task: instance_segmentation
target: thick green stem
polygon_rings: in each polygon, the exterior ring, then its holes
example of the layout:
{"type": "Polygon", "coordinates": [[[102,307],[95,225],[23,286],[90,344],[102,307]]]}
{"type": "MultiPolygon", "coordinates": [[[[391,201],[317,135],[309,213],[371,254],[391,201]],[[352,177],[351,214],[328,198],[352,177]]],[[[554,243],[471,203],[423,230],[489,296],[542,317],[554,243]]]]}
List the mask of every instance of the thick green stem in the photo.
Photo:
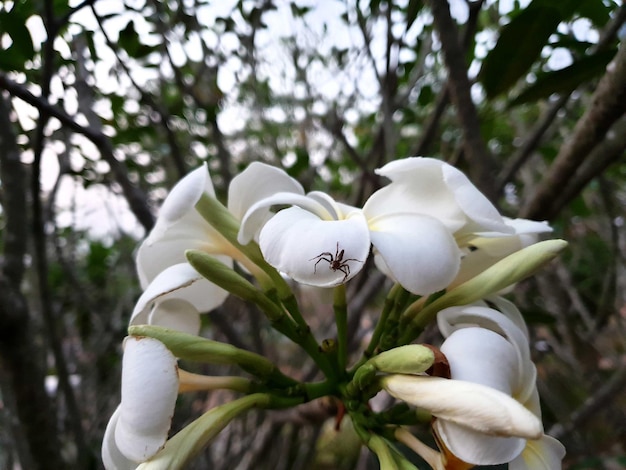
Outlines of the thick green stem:
{"type": "Polygon", "coordinates": [[[286,298],[293,295],[289,286],[279,273],[271,266],[266,262],[257,244],[253,242],[243,245],[237,239],[240,227],[240,223],[228,209],[215,198],[205,193],[196,204],[196,208],[205,220],[210,224],[235,247],[266,273],[272,281],[279,293],[280,298],[286,298]]]}
{"type": "Polygon", "coordinates": [[[168,440],[163,449],[145,463],[139,465],[138,470],[177,470],[186,468],[190,460],[204,448],[235,418],[253,408],[284,408],[298,405],[303,402],[302,398],[286,398],[260,393],[246,396],[212,409],[194,421],[168,440]]]}
{"type": "Polygon", "coordinates": [[[400,339],[399,344],[406,344],[414,340],[428,324],[434,320],[438,312],[451,306],[466,305],[478,301],[526,278],[557,256],[567,245],[566,241],[558,240],[548,240],[531,245],[504,258],[464,283],[455,287],[430,303],[425,305],[419,300],[410,305],[403,315],[412,319],[400,339]]]}
{"type": "Polygon", "coordinates": [[[334,288],[334,301],[333,305],[337,331],[337,345],[338,353],[337,353],[339,373],[344,375],[347,364],[347,358],[348,354],[347,347],[348,346],[347,317],[346,289],[344,283],[334,288]]]}
{"type": "Polygon", "coordinates": [[[160,341],[178,358],[192,361],[217,364],[228,364],[237,365],[247,372],[277,386],[286,387],[297,385],[299,382],[283,374],[276,365],[264,357],[255,353],[237,348],[229,344],[219,342],[155,325],[135,325],[129,327],[129,334],[135,336],[142,336],[154,338],[160,341]]]}

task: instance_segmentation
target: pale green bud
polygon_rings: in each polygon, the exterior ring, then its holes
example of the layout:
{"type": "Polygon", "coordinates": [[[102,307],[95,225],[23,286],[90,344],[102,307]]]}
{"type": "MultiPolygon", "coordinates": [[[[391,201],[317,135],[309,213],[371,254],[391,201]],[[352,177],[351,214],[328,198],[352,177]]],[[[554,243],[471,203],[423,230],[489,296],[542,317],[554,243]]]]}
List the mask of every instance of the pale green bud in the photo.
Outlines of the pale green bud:
{"type": "Polygon", "coordinates": [[[165,447],[149,460],[138,466],[136,470],[177,470],[185,468],[191,459],[203,449],[237,416],[254,407],[266,407],[270,402],[270,396],[263,394],[253,394],[214,408],[207,412],[187,426],[166,442],[165,447]]]}
{"type": "Polygon", "coordinates": [[[129,334],[133,336],[142,336],[154,338],[161,342],[177,357],[181,359],[206,363],[236,365],[255,376],[282,386],[290,386],[296,384],[294,380],[282,374],[276,365],[263,356],[233,346],[228,344],[154,325],[135,325],[129,327],[129,334]]]}
{"type": "Polygon", "coordinates": [[[394,348],[383,352],[369,360],[368,363],[373,365],[380,372],[399,374],[419,374],[424,372],[430,368],[434,363],[435,357],[433,350],[425,346],[417,344],[411,344],[394,348]]]}
{"type": "Polygon", "coordinates": [[[267,315],[270,320],[273,321],[280,319],[284,314],[276,304],[275,304],[261,291],[237,272],[214,257],[200,250],[187,250],[185,254],[188,261],[201,275],[218,286],[231,293],[245,300],[250,301],[258,305],[267,315]]]}
{"type": "Polygon", "coordinates": [[[433,365],[435,358],[434,352],[429,348],[425,346],[416,344],[412,344],[391,349],[383,352],[372,358],[358,368],[353,377],[352,382],[357,390],[365,390],[369,384],[373,381],[378,372],[398,374],[419,374],[425,372],[433,365]]]}
{"type": "Polygon", "coordinates": [[[494,294],[532,275],[540,268],[557,256],[567,245],[567,241],[556,239],[539,242],[522,249],[504,258],[476,276],[449,291],[426,306],[419,300],[409,306],[403,315],[407,318],[415,318],[402,340],[406,342],[411,341],[419,331],[432,321],[438,312],[447,307],[470,304],[494,294]]]}

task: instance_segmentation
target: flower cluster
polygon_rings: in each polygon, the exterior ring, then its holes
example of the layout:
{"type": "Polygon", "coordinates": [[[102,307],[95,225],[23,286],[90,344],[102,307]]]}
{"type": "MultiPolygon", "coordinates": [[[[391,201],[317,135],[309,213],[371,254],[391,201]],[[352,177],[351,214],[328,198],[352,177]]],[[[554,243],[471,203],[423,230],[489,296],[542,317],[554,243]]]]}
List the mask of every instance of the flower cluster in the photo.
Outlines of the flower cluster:
{"type": "Polygon", "coordinates": [[[394,441],[405,443],[435,468],[470,468],[475,465],[507,463],[514,469],[558,469],[565,451],[559,442],[544,434],[526,327],[518,309],[496,294],[532,273],[566,246],[561,240],[537,242],[538,234],[551,231],[547,223],[505,218],[460,171],[442,161],[426,158],[408,158],[389,163],[375,172],[391,182],[372,194],[361,208],[344,204],[319,191],[306,193],[301,185],[282,170],[256,162],[231,181],[226,207],[217,201],[207,167],[197,168],[174,187],[162,206],[156,225],[137,252],[137,268],[143,291],[132,314],[124,349],[121,403],[108,424],[101,452],[106,469],[180,468],[236,416],[252,408],[279,408],[295,406],[320,397],[333,396],[345,404],[359,437],[378,457],[382,468],[410,468],[407,460],[395,450],[394,441]],[[309,384],[285,375],[265,357],[200,337],[200,315],[220,306],[230,293],[258,306],[274,328],[301,347],[317,365],[325,380],[309,384]],[[346,283],[356,276],[371,272],[370,252],[376,267],[394,284],[361,359],[348,350],[346,283]],[[335,290],[336,351],[330,354],[320,346],[300,312],[290,281],[335,290]],[[244,396],[213,409],[167,440],[178,393],[185,391],[230,389],[244,396]],[[178,367],[178,359],[233,365],[253,376],[211,377],[192,374],[178,367]],[[376,393],[386,393],[413,407],[397,421],[393,409],[377,415],[367,403],[376,393]],[[424,445],[413,436],[405,423],[421,424],[418,410],[429,412],[439,451],[424,445]],[[435,320],[444,339],[439,349],[414,343],[425,326],[435,320]]]}

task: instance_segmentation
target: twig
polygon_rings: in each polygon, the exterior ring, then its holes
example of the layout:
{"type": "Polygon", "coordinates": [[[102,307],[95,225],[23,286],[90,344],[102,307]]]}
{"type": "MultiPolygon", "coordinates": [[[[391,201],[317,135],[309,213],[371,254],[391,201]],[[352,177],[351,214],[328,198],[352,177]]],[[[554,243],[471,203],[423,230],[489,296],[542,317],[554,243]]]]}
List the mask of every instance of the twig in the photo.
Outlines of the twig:
{"type": "MultiPolygon", "coordinates": [[[[545,133],[550,127],[558,114],[559,110],[563,108],[569,99],[571,92],[560,96],[558,100],[554,102],[547,108],[522,145],[510,159],[508,163],[498,176],[496,185],[498,192],[502,192],[505,185],[512,180],[515,174],[526,162],[530,157],[541,141],[545,133]]],[[[618,31],[626,19],[626,4],[623,4],[619,11],[604,30],[598,42],[594,47],[590,49],[590,53],[594,53],[600,50],[606,49],[614,39],[618,31]]]]}
{"type": "Polygon", "coordinates": [[[113,148],[108,136],[89,127],[82,126],[64,111],[50,104],[45,98],[36,96],[23,86],[8,78],[4,73],[0,72],[0,89],[5,89],[12,95],[35,107],[41,112],[46,112],[71,130],[82,135],[92,142],[99,150],[103,158],[109,165],[116,180],[120,185],[132,211],[146,231],[150,230],[154,224],[154,218],[148,205],[146,196],[143,191],[131,182],[123,165],[115,158],[113,148]]]}
{"type": "Polygon", "coordinates": [[[578,168],[589,155],[592,150],[605,136],[610,127],[626,112],[626,62],[626,47],[622,46],[618,51],[613,61],[609,64],[607,73],[602,77],[594,94],[590,105],[575,127],[572,137],[562,146],[548,174],[543,180],[534,195],[523,207],[520,214],[521,217],[535,219],[548,219],[555,216],[554,212],[549,209],[578,168]]]}
{"type": "Polygon", "coordinates": [[[457,113],[464,135],[464,152],[469,164],[470,176],[477,186],[490,200],[495,201],[497,195],[493,182],[493,171],[497,167],[482,138],[480,128],[480,123],[477,111],[471,96],[471,85],[467,75],[467,69],[464,53],[457,33],[458,29],[450,14],[448,0],[430,0],[429,2],[438,34],[440,39],[446,65],[449,75],[448,82],[451,99],[457,109],[457,113]]]}
{"type": "Polygon", "coordinates": [[[622,394],[623,390],[626,385],[626,364],[622,364],[604,384],[592,395],[587,398],[580,407],[571,414],[568,422],[564,424],[559,423],[554,425],[549,431],[549,434],[558,439],[562,438],[577,429],[588,419],[592,417],[602,408],[606,407],[608,403],[614,400],[617,396],[622,394]]]}

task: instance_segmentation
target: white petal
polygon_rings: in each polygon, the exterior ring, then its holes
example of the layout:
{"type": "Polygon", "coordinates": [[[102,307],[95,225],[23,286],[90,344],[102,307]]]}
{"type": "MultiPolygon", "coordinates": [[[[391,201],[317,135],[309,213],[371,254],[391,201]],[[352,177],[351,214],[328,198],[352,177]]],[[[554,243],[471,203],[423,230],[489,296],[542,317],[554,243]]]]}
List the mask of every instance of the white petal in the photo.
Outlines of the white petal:
{"type": "Polygon", "coordinates": [[[470,327],[456,330],[447,338],[441,346],[441,350],[449,361],[452,379],[463,380],[482,384],[500,391],[510,396],[517,385],[519,368],[517,352],[511,343],[495,332],[483,328],[470,327]]]}
{"type": "Polygon", "coordinates": [[[517,326],[524,335],[528,343],[529,336],[528,329],[524,319],[521,313],[514,303],[500,296],[494,296],[487,299],[490,303],[494,305],[496,309],[503,314],[517,326]]]}
{"type": "Polygon", "coordinates": [[[441,441],[456,457],[468,463],[476,465],[495,465],[508,462],[519,456],[526,444],[526,440],[518,437],[510,437],[490,436],[447,421],[436,420],[433,426],[436,433],[441,441]]]}
{"type": "Polygon", "coordinates": [[[142,462],[154,455],[165,444],[170,427],[178,392],[178,377],[176,357],[159,341],[151,338],[128,337],[125,342],[125,348],[123,360],[120,413],[118,423],[115,430],[115,441],[120,452],[130,460],[142,462]]]}
{"type": "Polygon", "coordinates": [[[199,200],[204,191],[213,196],[215,195],[214,190],[209,175],[207,166],[203,165],[188,174],[175,185],[162,204],[155,226],[151,232],[150,237],[155,238],[159,238],[164,230],[190,212],[195,210],[195,205],[199,200]]]}
{"type": "Polygon", "coordinates": [[[537,438],[543,436],[543,428],[540,420],[532,413],[511,397],[490,387],[466,381],[445,379],[437,377],[423,377],[399,375],[383,378],[383,386],[391,395],[412,405],[425,409],[438,418],[487,435],[512,437],[537,438]]]}
{"type": "MultiPolygon", "coordinates": [[[[172,298],[185,300],[195,307],[198,312],[207,312],[220,305],[228,295],[228,292],[218,287],[204,278],[186,262],[169,267],[158,275],[150,284],[138,300],[131,317],[130,324],[148,324],[148,315],[154,302],[160,302],[172,298]]],[[[224,257],[219,259],[232,267],[232,260],[224,257]]]]}
{"type": "Polygon", "coordinates": [[[280,211],[268,221],[261,231],[259,240],[262,253],[267,261],[277,269],[299,282],[320,287],[331,287],[346,281],[358,273],[362,268],[370,249],[369,233],[365,219],[361,213],[355,213],[346,220],[322,220],[310,212],[294,206],[280,211]],[[336,267],[331,263],[339,257],[343,259],[336,267]]]}
{"type": "Polygon", "coordinates": [[[251,206],[242,219],[238,237],[239,243],[246,244],[253,240],[264,225],[272,216],[270,209],[272,205],[292,205],[300,207],[314,214],[319,218],[326,220],[333,220],[334,218],[324,205],[312,198],[298,194],[281,192],[272,195],[259,201],[251,206]]]}
{"type": "Polygon", "coordinates": [[[161,326],[185,333],[194,335],[198,335],[201,325],[201,321],[199,312],[193,305],[186,301],[179,299],[167,299],[156,304],[150,313],[148,320],[148,324],[161,326]]]}
{"type": "Polygon", "coordinates": [[[119,419],[120,411],[119,405],[109,420],[109,421],[105,430],[101,451],[101,455],[105,470],[133,470],[137,467],[138,463],[130,460],[123,455],[119,450],[115,441],[115,430],[119,419]]]}
{"type": "Polygon", "coordinates": [[[298,181],[291,177],[284,170],[259,162],[253,162],[242,172],[233,178],[229,186],[228,193],[228,210],[241,220],[250,207],[258,201],[278,192],[289,192],[304,195],[304,190],[298,181]]]}
{"type": "MultiPolygon", "coordinates": [[[[341,204],[335,201],[332,197],[325,193],[320,191],[314,191],[307,193],[307,197],[314,200],[323,206],[330,215],[331,219],[337,220],[345,218],[345,215],[342,209],[341,204]]],[[[351,206],[342,205],[345,207],[349,207],[351,206]]]]}
{"type": "MultiPolygon", "coordinates": [[[[511,376],[511,382],[508,392],[522,403],[527,400],[535,387],[536,375],[536,369],[530,358],[527,334],[510,319],[502,313],[488,307],[471,306],[453,307],[439,311],[437,319],[439,328],[444,336],[449,337],[454,333],[465,329],[470,331],[470,326],[476,326],[481,328],[471,328],[471,331],[459,335],[452,341],[446,341],[451,349],[453,344],[459,344],[458,349],[472,352],[472,356],[483,348],[489,347],[492,343],[485,338],[493,332],[509,343],[515,353],[517,360],[515,377],[511,376]]],[[[492,371],[498,369],[497,365],[490,366],[489,352],[485,351],[483,367],[492,371]]],[[[504,344],[495,337],[493,342],[501,343],[504,350],[504,344]]],[[[468,376],[464,376],[465,380],[473,380],[468,376]]],[[[483,383],[481,378],[476,378],[477,382],[483,383]]],[[[460,357],[467,353],[459,352],[460,357]]]]}
{"type": "Polygon", "coordinates": [[[473,223],[464,229],[465,232],[470,231],[475,231],[483,229],[498,231],[505,233],[513,233],[513,230],[505,224],[504,220],[495,207],[470,181],[462,172],[450,165],[446,164],[442,166],[443,179],[452,192],[460,208],[473,223]]]}
{"type": "Polygon", "coordinates": [[[459,268],[460,260],[460,253],[454,239],[445,226],[431,217],[412,214],[394,214],[368,220],[372,243],[383,260],[392,277],[406,289],[416,294],[425,295],[441,290],[448,286],[455,277],[459,268]]]}
{"type": "MultiPolygon", "coordinates": [[[[394,199],[396,210],[416,212],[438,218],[453,232],[461,231],[491,230],[507,233],[513,230],[506,226],[503,219],[496,209],[488,200],[467,178],[463,173],[445,162],[430,158],[414,157],[394,161],[377,170],[377,174],[390,178],[393,182],[384,189],[385,198],[394,199]]],[[[381,198],[378,191],[373,195],[377,199],[381,198]]],[[[370,203],[369,199],[366,206],[370,203]]]]}
{"type": "MultiPolygon", "coordinates": [[[[383,215],[397,213],[411,213],[431,216],[445,225],[452,234],[464,226],[467,221],[465,215],[460,209],[452,193],[443,181],[440,168],[441,161],[424,159],[428,161],[428,165],[420,165],[419,171],[411,171],[408,175],[398,176],[391,184],[376,191],[366,202],[363,209],[368,219],[383,215]]],[[[398,160],[387,165],[376,172],[383,175],[382,170],[393,163],[401,162],[405,160],[398,160]]]]}
{"type": "Polygon", "coordinates": [[[565,447],[557,440],[550,436],[544,435],[540,440],[532,441],[528,441],[526,446],[521,455],[509,463],[509,470],[557,470],[562,468],[561,462],[565,455],[565,447]]]}
{"type": "Polygon", "coordinates": [[[185,262],[185,251],[190,248],[214,254],[226,254],[232,247],[228,242],[200,216],[194,208],[174,222],[167,224],[161,224],[161,228],[158,232],[153,231],[138,249],[136,261],[138,274],[144,288],[162,271],[173,265],[185,262]]]}

